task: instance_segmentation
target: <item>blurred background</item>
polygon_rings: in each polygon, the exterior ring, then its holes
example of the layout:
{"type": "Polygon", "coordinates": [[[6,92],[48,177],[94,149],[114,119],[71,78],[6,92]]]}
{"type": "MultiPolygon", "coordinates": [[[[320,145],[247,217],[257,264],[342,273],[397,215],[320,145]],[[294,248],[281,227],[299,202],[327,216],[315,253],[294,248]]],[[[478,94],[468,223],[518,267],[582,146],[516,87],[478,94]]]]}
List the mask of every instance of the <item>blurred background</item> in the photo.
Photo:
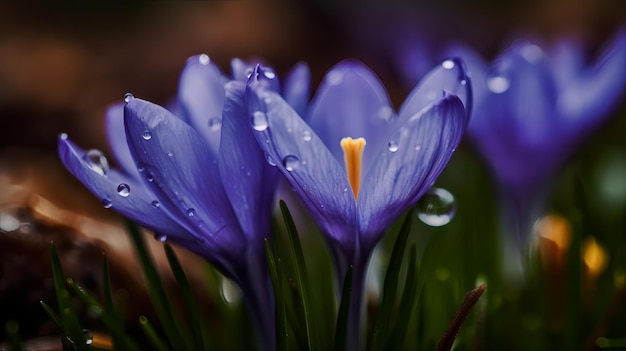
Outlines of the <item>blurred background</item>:
{"type": "MultiPolygon", "coordinates": [[[[465,42],[490,59],[521,34],[547,41],[574,34],[584,40],[591,58],[620,25],[626,25],[626,2],[618,0],[523,0],[366,1],[227,1],[193,2],[33,0],[0,2],[0,340],[4,339],[4,324],[11,319],[19,321],[23,339],[59,334],[40,307],[38,300],[54,301],[48,255],[49,241],[55,240],[68,275],[92,288],[98,288],[101,252],[105,251],[112,261],[114,284],[125,289],[131,300],[131,318],[150,309],[120,217],[104,208],[64,169],[56,155],[57,134],[67,132],[78,145],[108,151],[103,123],[106,106],[121,100],[125,92],[163,105],[175,94],[178,76],[187,57],[204,52],[227,73],[231,58],[262,58],[283,73],[299,61],[309,62],[315,87],[327,69],[346,57],[361,59],[380,76],[397,108],[416,81],[400,72],[397,59],[411,44],[426,48],[420,54],[426,70],[442,59],[437,53],[447,42],[465,42]]],[[[624,217],[626,210],[626,105],[622,101],[610,119],[571,157],[552,190],[550,208],[567,211],[572,200],[572,173],[581,174],[590,203],[587,219],[596,226],[594,235],[622,250],[611,258],[612,269],[626,269],[624,217]]],[[[459,217],[440,232],[450,232],[449,237],[464,236],[467,222],[487,232],[497,232],[497,205],[487,169],[470,145],[463,144],[438,183],[457,196],[459,217]],[[461,176],[469,173],[475,181],[470,191],[461,176]],[[465,210],[473,206],[471,216],[465,210]]],[[[192,271],[197,258],[185,254],[184,261],[201,290],[202,273],[192,271]]],[[[458,255],[461,241],[448,247],[448,255],[458,255]]],[[[490,264],[476,257],[477,266],[490,264]]],[[[482,238],[473,234],[473,245],[482,238]]],[[[436,229],[422,228],[429,235],[436,229]]]]}

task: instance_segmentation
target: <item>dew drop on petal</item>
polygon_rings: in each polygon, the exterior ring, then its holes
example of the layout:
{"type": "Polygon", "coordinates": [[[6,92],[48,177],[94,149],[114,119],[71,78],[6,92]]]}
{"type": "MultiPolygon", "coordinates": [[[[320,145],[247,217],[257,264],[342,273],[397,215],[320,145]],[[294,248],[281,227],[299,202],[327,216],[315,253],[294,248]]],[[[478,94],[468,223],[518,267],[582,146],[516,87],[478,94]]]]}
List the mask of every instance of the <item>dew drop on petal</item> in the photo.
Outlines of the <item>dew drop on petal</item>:
{"type": "Polygon", "coordinates": [[[276,74],[270,70],[265,69],[263,72],[264,76],[268,79],[274,79],[276,76],[276,74]]]}
{"type": "Polygon", "coordinates": [[[194,217],[196,212],[195,213],[195,209],[191,208],[190,208],[186,210],[186,213],[188,217],[194,217]]]}
{"type": "Polygon", "coordinates": [[[107,159],[101,151],[94,149],[92,149],[85,152],[84,157],[83,157],[86,162],[87,166],[92,170],[98,174],[102,176],[106,175],[109,169],[109,165],[107,159]]]}
{"type": "Polygon", "coordinates": [[[266,161],[267,161],[269,165],[274,166],[274,167],[277,166],[276,162],[274,160],[270,155],[266,155],[266,161]]]}
{"type": "Polygon", "coordinates": [[[486,81],[487,88],[492,92],[496,94],[500,94],[506,92],[509,88],[510,84],[509,80],[505,77],[500,75],[493,75],[491,76],[487,76],[486,81]]]}
{"type": "Polygon", "coordinates": [[[148,173],[146,176],[146,179],[147,181],[152,183],[154,181],[154,177],[152,175],[148,173]]]}
{"type": "Polygon", "coordinates": [[[399,147],[397,143],[398,142],[391,140],[388,144],[388,148],[390,152],[394,152],[394,153],[398,151],[399,147]]]}
{"type": "Polygon", "coordinates": [[[124,96],[124,99],[125,103],[129,103],[133,98],[134,100],[134,95],[130,93],[126,93],[124,96]]]}
{"type": "Polygon", "coordinates": [[[311,141],[312,137],[311,132],[310,132],[307,130],[306,129],[303,133],[303,140],[306,141],[311,141]]]}
{"type": "Polygon", "coordinates": [[[145,140],[149,140],[153,137],[152,136],[150,132],[151,131],[145,130],[142,135],[143,139],[145,140]]]}
{"type": "Polygon", "coordinates": [[[268,127],[268,122],[267,117],[265,113],[260,111],[257,111],[252,114],[251,123],[253,128],[257,131],[263,131],[267,129],[268,127]]]}
{"type": "Polygon", "coordinates": [[[296,156],[292,155],[288,155],[283,158],[282,163],[286,170],[290,172],[296,169],[300,166],[301,162],[300,161],[296,156]]]}
{"type": "Polygon", "coordinates": [[[393,117],[394,112],[392,108],[388,106],[382,106],[377,112],[377,116],[382,119],[386,121],[390,121],[393,117]]]}
{"type": "Polygon", "coordinates": [[[128,197],[130,193],[130,187],[129,185],[124,183],[120,183],[117,188],[117,191],[120,196],[124,197],[128,197]]]}
{"type": "Polygon", "coordinates": [[[340,84],[343,80],[344,76],[343,72],[339,70],[334,70],[330,72],[329,72],[326,77],[327,84],[332,86],[340,84]]]}
{"type": "Polygon", "coordinates": [[[461,79],[460,82],[460,84],[464,86],[467,85],[467,80],[465,79],[461,79]]]}
{"type": "Polygon", "coordinates": [[[436,227],[448,224],[454,216],[456,212],[456,204],[453,195],[447,190],[440,188],[430,188],[420,199],[417,204],[416,209],[417,215],[420,220],[427,225],[436,227]]]}
{"type": "Polygon", "coordinates": [[[160,242],[166,242],[168,238],[167,235],[159,233],[155,233],[154,236],[154,238],[160,242]]]}
{"type": "Polygon", "coordinates": [[[103,206],[103,207],[107,209],[112,207],[112,202],[110,200],[106,199],[102,199],[101,202],[103,206]]]}
{"type": "Polygon", "coordinates": [[[137,167],[138,172],[143,172],[145,170],[145,166],[141,163],[139,163],[138,162],[137,167]]]}
{"type": "Polygon", "coordinates": [[[155,200],[151,202],[151,206],[154,208],[159,208],[160,206],[160,202],[156,200],[155,200]]]}
{"type": "Polygon", "coordinates": [[[441,64],[444,69],[448,69],[449,70],[454,68],[455,66],[455,64],[453,60],[448,59],[448,60],[443,61],[442,64],[441,64]]]}
{"type": "Polygon", "coordinates": [[[415,147],[416,152],[417,151],[421,150],[422,146],[419,144],[418,143],[415,147]]]}
{"type": "Polygon", "coordinates": [[[245,74],[247,78],[250,78],[251,77],[253,72],[254,72],[254,69],[250,67],[251,68],[246,69],[245,74]]]}
{"type": "Polygon", "coordinates": [[[217,117],[212,117],[214,118],[210,118],[208,122],[208,126],[211,131],[219,131],[221,128],[222,122],[221,118],[217,117]]]}
{"type": "Polygon", "coordinates": [[[208,65],[210,62],[210,57],[206,54],[200,54],[198,58],[199,63],[203,65],[208,65]]]}
{"type": "Polygon", "coordinates": [[[168,157],[173,157],[174,155],[175,154],[171,151],[170,150],[167,154],[168,157]]]}

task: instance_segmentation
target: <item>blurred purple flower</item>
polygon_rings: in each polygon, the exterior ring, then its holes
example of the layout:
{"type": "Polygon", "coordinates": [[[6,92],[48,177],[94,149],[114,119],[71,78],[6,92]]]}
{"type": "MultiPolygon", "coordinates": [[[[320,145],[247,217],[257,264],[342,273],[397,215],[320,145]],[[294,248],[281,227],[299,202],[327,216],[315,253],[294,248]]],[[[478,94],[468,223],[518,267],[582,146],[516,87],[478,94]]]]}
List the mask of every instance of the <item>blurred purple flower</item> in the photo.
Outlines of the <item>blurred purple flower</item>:
{"type": "MultiPolygon", "coordinates": [[[[107,130],[113,152],[123,170],[109,169],[105,158],[96,150],[86,152],[71,142],[64,133],[59,139],[59,154],[67,169],[109,207],[154,232],[157,239],[171,241],[205,258],[240,286],[260,328],[260,335],[268,351],[274,348],[273,296],[266,268],[263,239],[270,236],[273,201],[278,172],[268,165],[249,127],[245,101],[246,64],[238,60],[233,61],[234,77],[244,81],[226,80],[205,54],[188,59],[181,74],[174,114],[162,107],[127,94],[124,105],[114,105],[107,113],[107,130]]],[[[309,76],[307,67],[302,64],[296,67],[285,85],[284,96],[297,104],[308,99],[309,76]]],[[[268,90],[279,91],[278,77],[271,69],[265,68],[268,90]]]]}
{"type": "Polygon", "coordinates": [[[607,48],[594,62],[587,64],[582,46],[577,40],[563,40],[546,52],[539,46],[526,41],[517,41],[488,66],[478,55],[465,48],[455,48],[451,52],[464,58],[468,66],[469,73],[474,77],[475,107],[474,115],[468,129],[469,136],[491,167],[500,186],[506,210],[505,221],[511,226],[513,245],[519,247],[525,245],[530,233],[531,225],[541,209],[549,180],[575,148],[609,116],[612,108],[621,100],[626,84],[626,30],[621,30],[607,48]]]}
{"type": "Polygon", "coordinates": [[[430,188],[447,163],[461,139],[468,121],[471,101],[471,87],[463,63],[457,59],[448,59],[430,73],[411,93],[396,116],[385,90],[378,78],[364,65],[355,61],[345,61],[338,64],[327,73],[306,113],[307,122],[275,92],[265,88],[262,72],[253,73],[246,92],[248,110],[258,143],[266,154],[270,163],[276,165],[295,189],[324,234],[334,257],[340,282],[349,265],[353,265],[354,277],[349,340],[358,345],[359,308],[362,296],[363,278],[370,253],[385,231],[402,213],[415,204],[424,192],[430,188]]]}

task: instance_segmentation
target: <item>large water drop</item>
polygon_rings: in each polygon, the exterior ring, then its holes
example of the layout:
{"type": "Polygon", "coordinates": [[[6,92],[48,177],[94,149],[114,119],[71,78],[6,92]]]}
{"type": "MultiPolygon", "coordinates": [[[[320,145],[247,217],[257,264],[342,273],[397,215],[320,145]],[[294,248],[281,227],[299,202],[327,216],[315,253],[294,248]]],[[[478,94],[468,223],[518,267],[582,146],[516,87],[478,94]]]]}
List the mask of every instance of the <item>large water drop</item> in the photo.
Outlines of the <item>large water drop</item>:
{"type": "Polygon", "coordinates": [[[423,222],[428,225],[436,227],[448,224],[454,216],[456,212],[456,204],[453,195],[445,189],[432,187],[419,200],[416,207],[417,217],[423,222]]]}
{"type": "Polygon", "coordinates": [[[251,123],[253,128],[257,131],[263,131],[267,129],[268,127],[268,122],[267,117],[265,113],[260,111],[257,111],[252,114],[251,123]]]}
{"type": "Polygon", "coordinates": [[[292,155],[288,155],[283,158],[283,159],[282,163],[286,170],[291,172],[292,171],[299,167],[301,163],[299,159],[296,156],[292,155]]]}

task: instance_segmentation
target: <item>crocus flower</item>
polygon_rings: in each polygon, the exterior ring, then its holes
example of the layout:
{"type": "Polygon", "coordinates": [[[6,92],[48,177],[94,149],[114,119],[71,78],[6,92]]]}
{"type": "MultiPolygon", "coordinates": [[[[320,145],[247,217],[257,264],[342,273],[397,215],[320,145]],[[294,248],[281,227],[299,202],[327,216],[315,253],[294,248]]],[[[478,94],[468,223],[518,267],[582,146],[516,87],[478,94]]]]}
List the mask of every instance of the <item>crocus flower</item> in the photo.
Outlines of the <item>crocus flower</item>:
{"type": "MultiPolygon", "coordinates": [[[[107,129],[113,151],[123,170],[109,169],[106,159],[99,151],[91,150],[86,152],[71,142],[64,133],[59,140],[59,154],[67,169],[95,194],[107,208],[111,208],[154,232],[156,238],[173,242],[205,258],[240,286],[257,322],[266,350],[274,349],[273,296],[266,269],[263,239],[269,237],[277,171],[268,165],[249,127],[245,103],[245,82],[233,80],[226,83],[218,69],[205,54],[189,58],[181,74],[175,114],[162,107],[127,94],[124,105],[111,108],[107,115],[107,129]]],[[[290,100],[301,103],[308,97],[308,67],[299,64],[287,81],[284,93],[290,100]]],[[[278,79],[272,70],[264,69],[268,90],[279,91],[278,79]]],[[[235,77],[245,76],[243,61],[233,62],[235,77]]]]}
{"type": "Polygon", "coordinates": [[[453,52],[465,58],[470,75],[474,76],[475,106],[474,115],[468,129],[469,137],[490,166],[499,184],[505,210],[503,215],[511,246],[518,249],[527,245],[532,223],[540,214],[549,180],[575,148],[610,115],[611,110],[621,98],[626,84],[626,30],[622,30],[604,53],[590,64],[586,63],[585,54],[579,42],[572,40],[563,40],[547,51],[528,41],[517,41],[489,66],[476,54],[467,49],[456,48],[453,52]]]}
{"type": "Polygon", "coordinates": [[[327,73],[306,113],[307,122],[276,93],[264,87],[262,74],[253,73],[246,92],[247,102],[252,126],[259,144],[270,160],[282,172],[298,194],[323,233],[333,254],[340,281],[349,265],[353,265],[353,289],[349,338],[354,344],[350,348],[358,348],[359,313],[362,296],[363,276],[370,253],[385,231],[400,215],[413,205],[432,184],[444,168],[460,141],[468,121],[471,101],[470,84],[462,62],[457,59],[448,59],[430,73],[411,93],[396,116],[385,90],[378,78],[361,63],[354,61],[341,62],[327,73]]]}

